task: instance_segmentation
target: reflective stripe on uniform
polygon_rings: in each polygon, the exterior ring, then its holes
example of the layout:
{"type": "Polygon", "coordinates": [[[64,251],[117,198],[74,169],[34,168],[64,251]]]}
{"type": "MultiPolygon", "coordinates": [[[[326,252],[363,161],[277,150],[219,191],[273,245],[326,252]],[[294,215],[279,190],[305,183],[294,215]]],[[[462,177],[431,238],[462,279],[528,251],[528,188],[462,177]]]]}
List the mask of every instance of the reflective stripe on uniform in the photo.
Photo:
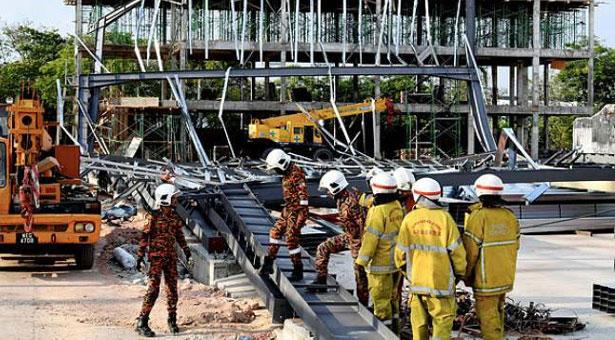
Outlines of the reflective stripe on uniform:
{"type": "Polygon", "coordinates": [[[380,239],[387,240],[394,240],[397,235],[398,235],[398,231],[395,231],[387,233],[382,232],[370,226],[368,226],[366,230],[368,232],[376,236],[380,239]]]}
{"type": "Polygon", "coordinates": [[[499,287],[491,288],[480,288],[474,287],[474,292],[489,293],[491,293],[503,291],[512,290],[513,286],[511,285],[508,285],[499,287]]]}
{"type": "Polygon", "coordinates": [[[508,241],[489,242],[487,242],[482,244],[482,247],[486,247],[499,246],[516,244],[517,241],[515,240],[510,240],[508,241]]]}
{"type": "Polygon", "coordinates": [[[297,247],[299,248],[289,249],[288,251],[289,255],[295,255],[300,253],[301,251],[301,247],[297,247]]]}
{"type": "Polygon", "coordinates": [[[284,242],[282,240],[273,238],[270,237],[269,242],[272,244],[284,244],[284,242]]]}
{"type": "Polygon", "coordinates": [[[447,247],[448,250],[451,251],[455,250],[456,248],[462,244],[462,240],[461,237],[447,247]]]}
{"type": "Polygon", "coordinates": [[[479,245],[483,244],[482,243],[482,240],[470,232],[466,230],[464,230],[464,235],[468,236],[469,237],[479,245]]]}
{"type": "Polygon", "coordinates": [[[376,273],[388,273],[395,270],[394,269],[393,266],[389,265],[370,265],[368,269],[369,272],[376,273]]]}
{"type": "Polygon", "coordinates": [[[406,253],[407,253],[411,250],[410,249],[408,246],[404,246],[398,243],[397,246],[397,248],[406,253]]]}
{"type": "Polygon", "coordinates": [[[366,231],[378,237],[379,239],[383,234],[384,233],[380,231],[370,226],[369,225],[366,229],[366,231]]]}
{"type": "Polygon", "coordinates": [[[411,284],[410,289],[412,293],[421,295],[421,293],[423,294],[427,294],[439,297],[447,296],[451,296],[453,294],[449,291],[445,290],[434,289],[429,287],[416,286],[412,286],[411,284]]]}
{"type": "Polygon", "coordinates": [[[366,262],[369,262],[371,258],[369,256],[365,255],[359,255],[358,258],[359,259],[366,262]]]}
{"type": "Polygon", "coordinates": [[[432,245],[416,244],[411,244],[409,247],[410,250],[418,250],[430,252],[443,253],[447,253],[447,248],[439,246],[432,245]]]}

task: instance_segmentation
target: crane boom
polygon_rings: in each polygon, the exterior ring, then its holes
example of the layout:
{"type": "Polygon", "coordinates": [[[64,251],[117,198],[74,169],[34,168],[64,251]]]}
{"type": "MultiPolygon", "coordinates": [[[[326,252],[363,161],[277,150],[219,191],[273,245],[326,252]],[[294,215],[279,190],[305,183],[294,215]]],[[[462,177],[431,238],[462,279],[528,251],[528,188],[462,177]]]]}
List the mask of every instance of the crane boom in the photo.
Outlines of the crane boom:
{"type": "MultiPolygon", "coordinates": [[[[322,139],[314,129],[314,123],[307,118],[303,113],[297,113],[262,119],[253,119],[249,127],[249,139],[267,138],[279,143],[302,143],[306,141],[305,131],[310,129],[314,136],[306,138],[315,143],[322,144],[322,139]]],[[[360,103],[339,106],[338,110],[341,117],[348,117],[372,112],[372,100],[367,100],[360,103]]],[[[333,108],[323,108],[309,111],[310,116],[319,121],[323,121],[336,118],[335,112],[333,108]]],[[[390,99],[384,98],[379,98],[375,100],[375,111],[379,112],[390,109],[392,103],[390,99]]]]}

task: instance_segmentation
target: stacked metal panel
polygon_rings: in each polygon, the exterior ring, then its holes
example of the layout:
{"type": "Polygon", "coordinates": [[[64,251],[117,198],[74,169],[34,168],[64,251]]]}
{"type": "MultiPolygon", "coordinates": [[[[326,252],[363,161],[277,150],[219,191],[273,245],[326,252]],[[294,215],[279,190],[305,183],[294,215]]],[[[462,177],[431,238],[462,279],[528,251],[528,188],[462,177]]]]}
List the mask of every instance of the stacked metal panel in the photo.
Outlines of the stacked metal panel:
{"type": "Polygon", "coordinates": [[[611,314],[615,314],[615,283],[609,284],[593,284],[593,291],[592,308],[596,310],[602,311],[611,314]]]}

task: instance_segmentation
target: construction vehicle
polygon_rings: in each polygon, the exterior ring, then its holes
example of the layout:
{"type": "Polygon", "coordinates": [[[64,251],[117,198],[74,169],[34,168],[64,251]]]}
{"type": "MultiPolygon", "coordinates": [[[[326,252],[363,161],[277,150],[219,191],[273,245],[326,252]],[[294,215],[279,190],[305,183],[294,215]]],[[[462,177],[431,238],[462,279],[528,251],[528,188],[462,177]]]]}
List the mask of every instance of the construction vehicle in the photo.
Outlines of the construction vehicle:
{"type": "MultiPolygon", "coordinates": [[[[254,144],[264,145],[265,153],[276,147],[280,147],[288,151],[316,159],[329,160],[333,158],[333,151],[325,144],[315,122],[320,123],[338,117],[332,107],[308,111],[311,121],[304,113],[297,113],[262,119],[253,119],[249,125],[248,134],[250,141],[254,144]]],[[[381,112],[386,110],[389,115],[394,114],[394,103],[388,98],[379,98],[373,101],[369,100],[359,103],[346,105],[338,107],[339,116],[343,118],[374,112],[381,112]]]]}
{"type": "Polygon", "coordinates": [[[0,138],[0,253],[9,253],[23,255],[35,255],[35,262],[53,263],[56,256],[74,257],[78,268],[83,269],[90,269],[94,262],[94,245],[99,239],[101,227],[101,206],[95,194],[82,185],[79,174],[80,160],[80,147],[73,145],[53,145],[53,140],[48,131],[58,124],[44,121],[44,110],[40,101],[33,90],[22,90],[22,96],[9,106],[8,138],[0,138]]]}

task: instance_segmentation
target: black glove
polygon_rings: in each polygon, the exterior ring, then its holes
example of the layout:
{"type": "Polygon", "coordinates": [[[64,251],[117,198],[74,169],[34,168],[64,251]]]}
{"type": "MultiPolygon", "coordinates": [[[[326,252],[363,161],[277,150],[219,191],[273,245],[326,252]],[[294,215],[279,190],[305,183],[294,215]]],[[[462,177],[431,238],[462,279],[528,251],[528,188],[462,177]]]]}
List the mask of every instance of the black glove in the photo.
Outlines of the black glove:
{"type": "Polygon", "coordinates": [[[137,260],[137,262],[136,267],[137,271],[141,271],[142,265],[143,267],[144,259],[142,256],[139,256],[137,260]]]}
{"type": "Polygon", "coordinates": [[[191,251],[189,249],[185,249],[184,252],[186,259],[186,261],[189,261],[191,258],[191,251]]]}

